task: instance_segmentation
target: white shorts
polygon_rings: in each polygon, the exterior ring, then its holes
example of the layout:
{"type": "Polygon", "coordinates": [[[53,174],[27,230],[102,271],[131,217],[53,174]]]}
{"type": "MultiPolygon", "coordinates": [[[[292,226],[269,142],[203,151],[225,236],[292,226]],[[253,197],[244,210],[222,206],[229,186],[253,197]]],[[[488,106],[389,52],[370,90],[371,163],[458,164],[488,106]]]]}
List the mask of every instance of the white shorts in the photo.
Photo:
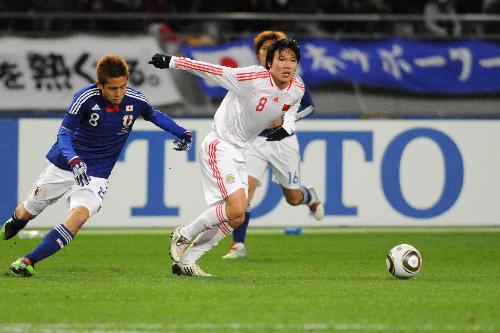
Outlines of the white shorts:
{"type": "Polygon", "coordinates": [[[255,140],[247,149],[245,153],[247,161],[248,175],[258,180],[260,186],[260,180],[264,178],[267,169],[270,163],[272,169],[273,177],[282,187],[290,189],[296,189],[300,188],[300,151],[297,136],[293,135],[280,141],[266,141],[266,137],[258,136],[255,140]]]}
{"type": "Polygon", "coordinates": [[[244,189],[247,196],[248,190],[248,177],[246,169],[246,163],[244,154],[244,150],[219,138],[216,133],[212,131],[205,138],[202,144],[199,155],[201,167],[201,173],[203,189],[207,204],[211,206],[225,199],[230,195],[240,189],[244,189]]]}
{"type": "Polygon", "coordinates": [[[67,194],[67,203],[69,211],[78,206],[84,206],[89,210],[90,216],[98,212],[102,205],[104,194],[106,193],[108,185],[108,180],[104,178],[92,177],[88,185],[80,186],[76,183],[72,172],[60,169],[47,160],[43,167],[39,177],[35,183],[24,204],[25,209],[32,215],[38,215],[48,206],[54,203],[65,194],[67,194]]]}

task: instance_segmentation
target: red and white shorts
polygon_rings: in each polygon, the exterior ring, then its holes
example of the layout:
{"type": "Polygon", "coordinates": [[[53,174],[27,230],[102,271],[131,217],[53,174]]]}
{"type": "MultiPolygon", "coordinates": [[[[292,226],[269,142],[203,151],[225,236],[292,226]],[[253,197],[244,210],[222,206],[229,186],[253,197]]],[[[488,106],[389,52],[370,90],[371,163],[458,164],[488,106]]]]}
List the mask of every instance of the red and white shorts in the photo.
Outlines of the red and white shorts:
{"type": "Polygon", "coordinates": [[[225,199],[230,195],[240,189],[244,189],[247,196],[248,192],[248,179],[244,150],[219,138],[213,130],[205,138],[202,144],[199,155],[201,170],[203,190],[207,204],[210,206],[219,202],[225,199]]]}

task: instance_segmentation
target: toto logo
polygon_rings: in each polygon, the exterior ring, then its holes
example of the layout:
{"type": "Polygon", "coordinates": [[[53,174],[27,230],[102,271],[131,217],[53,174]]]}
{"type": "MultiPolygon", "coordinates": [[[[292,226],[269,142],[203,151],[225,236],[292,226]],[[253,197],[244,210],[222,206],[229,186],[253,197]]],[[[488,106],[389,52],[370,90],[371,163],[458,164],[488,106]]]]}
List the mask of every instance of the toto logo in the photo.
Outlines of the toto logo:
{"type": "MultiPolygon", "coordinates": [[[[427,128],[413,128],[400,133],[389,142],[383,153],[380,168],[381,187],[387,201],[394,210],[407,217],[425,219],[436,217],[448,211],[456,202],[462,190],[464,177],[463,159],[457,146],[451,138],[439,130],[427,128]],[[404,198],[401,183],[400,170],[402,158],[405,149],[413,140],[423,138],[430,140],[440,149],[444,162],[444,182],[440,197],[431,207],[422,209],[413,206],[404,198]]],[[[363,150],[365,162],[373,162],[373,131],[340,131],[306,132],[302,131],[297,134],[300,142],[301,156],[303,156],[305,148],[313,141],[323,141],[326,146],[326,175],[325,186],[326,190],[325,207],[325,215],[336,216],[356,216],[358,211],[357,206],[347,206],[343,201],[344,172],[343,165],[344,150],[344,143],[349,141],[357,143],[363,150]]],[[[280,187],[270,183],[268,191],[259,206],[252,206],[252,217],[259,217],[271,211],[281,200],[280,187]]]]}
{"type": "Polygon", "coordinates": [[[462,189],[464,176],[463,159],[457,146],[450,137],[443,133],[434,129],[422,128],[415,128],[402,133],[394,138],[388,146],[384,154],[381,167],[381,177],[384,194],[391,205],[399,212],[404,215],[415,218],[429,218],[437,216],[445,212],[451,208],[458,198],[462,189]],[[432,207],[425,209],[419,209],[412,206],[406,201],[403,195],[400,180],[400,168],[402,155],[407,145],[417,138],[426,138],[431,140],[439,147],[444,161],[445,173],[444,185],[441,196],[432,207]]]}
{"type": "MultiPolygon", "coordinates": [[[[464,169],[462,156],[455,142],[447,135],[441,131],[430,128],[413,128],[399,133],[386,144],[381,152],[379,168],[380,186],[387,203],[397,212],[410,218],[427,219],[441,215],[450,209],[456,202],[462,190],[464,178],[464,169]],[[426,208],[416,207],[404,197],[402,188],[400,170],[405,149],[412,141],[423,138],[428,140],[438,148],[444,162],[444,182],[438,199],[426,208]]],[[[358,144],[361,148],[365,163],[373,163],[374,143],[374,131],[299,131],[297,135],[300,142],[301,158],[304,158],[304,151],[310,143],[319,141],[325,145],[326,151],[324,156],[325,170],[325,177],[324,182],[326,193],[324,200],[326,216],[358,216],[358,207],[353,204],[348,205],[343,202],[343,186],[349,186],[342,177],[350,170],[343,170],[344,156],[349,156],[349,151],[344,151],[344,143],[348,142],[358,144]]],[[[137,140],[144,140],[148,142],[148,179],[146,204],[141,207],[132,207],[131,216],[176,216],[180,213],[178,207],[171,207],[166,203],[164,190],[166,161],[164,133],[151,131],[133,131],[130,136],[119,159],[123,160],[127,145],[137,140]]],[[[252,207],[252,216],[257,217],[267,214],[275,208],[283,198],[279,186],[270,181],[267,192],[259,203],[252,207]]],[[[194,145],[188,153],[188,161],[194,163],[196,149],[194,145]]]]}

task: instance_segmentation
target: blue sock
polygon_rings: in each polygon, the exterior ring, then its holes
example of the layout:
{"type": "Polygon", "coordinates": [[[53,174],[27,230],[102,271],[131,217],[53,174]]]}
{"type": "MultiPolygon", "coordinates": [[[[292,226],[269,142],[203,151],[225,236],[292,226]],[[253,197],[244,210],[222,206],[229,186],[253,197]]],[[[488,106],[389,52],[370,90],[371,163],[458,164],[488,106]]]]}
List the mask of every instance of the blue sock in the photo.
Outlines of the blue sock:
{"type": "Polygon", "coordinates": [[[48,233],[43,240],[34,250],[34,251],[26,255],[33,263],[33,264],[42,260],[52,255],[70,243],[69,242],[73,239],[73,236],[69,230],[61,223],[48,233]]]}
{"type": "Polygon", "coordinates": [[[308,205],[311,201],[312,200],[312,196],[308,188],[304,186],[301,186],[300,189],[302,191],[303,195],[303,199],[301,203],[302,204],[308,205]]]}
{"type": "Polygon", "coordinates": [[[245,217],[244,221],[240,226],[233,230],[233,241],[235,242],[239,242],[244,243],[246,236],[246,231],[249,223],[250,217],[250,212],[246,211],[245,213],[245,217]]]}

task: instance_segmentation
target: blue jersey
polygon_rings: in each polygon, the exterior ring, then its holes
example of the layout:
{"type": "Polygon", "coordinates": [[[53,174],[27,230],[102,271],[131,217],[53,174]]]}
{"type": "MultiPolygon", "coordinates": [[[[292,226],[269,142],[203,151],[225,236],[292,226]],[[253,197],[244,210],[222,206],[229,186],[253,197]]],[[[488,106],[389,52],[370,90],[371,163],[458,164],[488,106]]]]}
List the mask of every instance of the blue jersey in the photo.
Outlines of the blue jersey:
{"type": "Polygon", "coordinates": [[[140,92],[128,87],[120,105],[113,105],[106,101],[95,83],[77,92],[66,112],[57,136],[57,140],[45,157],[60,169],[71,171],[69,161],[77,156],[87,164],[89,175],[102,178],[108,178],[116,162],[137,118],[141,116],[146,120],[150,121],[159,127],[177,136],[182,135],[186,130],[178,125],[170,118],[150,105],[145,96],[140,92]]]}

